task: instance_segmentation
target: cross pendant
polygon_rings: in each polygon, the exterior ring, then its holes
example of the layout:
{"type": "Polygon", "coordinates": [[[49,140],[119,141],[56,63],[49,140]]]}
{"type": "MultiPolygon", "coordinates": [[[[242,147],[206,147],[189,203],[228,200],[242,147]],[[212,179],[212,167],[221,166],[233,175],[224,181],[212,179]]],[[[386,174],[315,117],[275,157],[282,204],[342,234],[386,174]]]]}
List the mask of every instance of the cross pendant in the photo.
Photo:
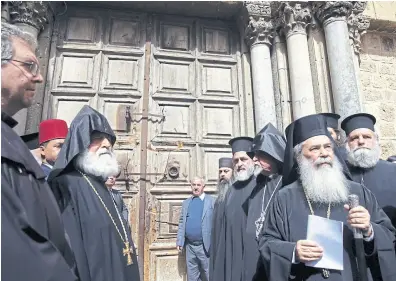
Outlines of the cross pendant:
{"type": "Polygon", "coordinates": [[[330,271],[327,269],[322,269],[322,275],[324,279],[328,279],[330,276],[330,271]]]}
{"type": "Polygon", "coordinates": [[[133,264],[132,258],[131,255],[133,252],[133,248],[129,246],[129,242],[124,242],[125,248],[123,248],[123,256],[127,256],[127,265],[129,265],[133,264]]]}

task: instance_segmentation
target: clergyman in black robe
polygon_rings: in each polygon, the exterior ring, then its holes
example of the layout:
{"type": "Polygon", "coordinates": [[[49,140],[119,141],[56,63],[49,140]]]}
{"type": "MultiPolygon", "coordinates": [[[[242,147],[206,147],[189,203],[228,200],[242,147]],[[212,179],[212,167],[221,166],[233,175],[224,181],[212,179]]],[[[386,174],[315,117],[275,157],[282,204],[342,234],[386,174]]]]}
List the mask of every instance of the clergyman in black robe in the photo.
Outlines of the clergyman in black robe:
{"type": "Polygon", "coordinates": [[[391,220],[394,227],[396,227],[396,165],[380,159],[380,148],[378,138],[375,132],[374,125],[376,121],[374,116],[367,114],[356,114],[346,118],[342,123],[342,127],[347,135],[347,143],[345,144],[348,152],[347,161],[353,180],[367,187],[375,196],[378,201],[379,205],[385,212],[391,220]]]}
{"type": "Polygon", "coordinates": [[[231,139],[229,143],[232,147],[234,171],[233,176],[234,183],[228,190],[224,199],[224,209],[223,218],[221,224],[216,224],[211,232],[216,234],[213,239],[224,242],[217,245],[216,256],[210,269],[212,269],[209,274],[211,281],[242,281],[244,273],[244,235],[246,227],[246,223],[247,217],[242,207],[243,203],[247,200],[256,184],[254,173],[254,169],[253,154],[251,150],[252,138],[248,137],[239,137],[231,139]]]}
{"type": "Polygon", "coordinates": [[[275,195],[279,190],[282,185],[282,168],[284,153],[286,142],[281,133],[269,122],[254,138],[252,146],[252,150],[255,154],[255,158],[260,166],[261,171],[256,178],[256,186],[244,204],[243,208],[247,217],[247,221],[244,242],[244,276],[243,280],[248,281],[263,281],[267,280],[264,267],[259,253],[258,240],[265,227],[266,219],[266,215],[275,195]]]}
{"type": "Polygon", "coordinates": [[[229,189],[232,184],[233,164],[232,158],[219,158],[219,177],[217,187],[217,197],[214,205],[212,222],[213,220],[211,235],[210,260],[209,258],[209,272],[214,272],[214,268],[215,264],[218,267],[224,266],[224,260],[222,255],[220,255],[221,259],[217,254],[220,249],[224,249],[224,245],[225,241],[220,233],[224,234],[224,222],[223,224],[224,215],[225,197],[229,189]]]}
{"type": "Polygon", "coordinates": [[[112,150],[116,137],[107,120],[103,115],[88,106],[84,106],[72,122],[67,137],[48,180],[60,207],[66,230],[69,236],[76,259],[81,281],[107,281],[111,280],[124,281],[130,281],[139,280],[138,266],[131,234],[127,229],[127,223],[118,210],[105,183],[107,178],[119,172],[119,167],[112,150]]]}
{"type": "Polygon", "coordinates": [[[309,115],[294,121],[286,130],[287,142],[285,153],[283,173],[284,186],[277,194],[269,214],[268,223],[260,242],[260,250],[269,280],[304,280],[359,281],[354,244],[353,232],[351,225],[362,230],[364,243],[364,256],[368,265],[366,269],[369,280],[396,280],[396,258],[393,252],[394,238],[394,230],[389,219],[379,207],[374,195],[363,186],[347,179],[348,172],[344,163],[340,157],[339,153],[326,128],[326,122],[323,116],[317,115],[309,115]],[[309,267],[304,262],[318,260],[324,252],[316,242],[306,240],[308,216],[312,214],[330,219],[343,222],[343,271],[309,267]],[[361,205],[350,210],[347,203],[349,193],[358,195],[361,205]]]}
{"type": "Polygon", "coordinates": [[[35,281],[49,280],[58,281],[73,281],[78,279],[73,272],[75,261],[70,246],[67,241],[58,206],[45,180],[45,175],[25,144],[12,128],[18,123],[12,118],[2,111],[1,134],[1,214],[2,240],[1,246],[2,266],[1,279],[12,281],[28,280],[35,281]]]}

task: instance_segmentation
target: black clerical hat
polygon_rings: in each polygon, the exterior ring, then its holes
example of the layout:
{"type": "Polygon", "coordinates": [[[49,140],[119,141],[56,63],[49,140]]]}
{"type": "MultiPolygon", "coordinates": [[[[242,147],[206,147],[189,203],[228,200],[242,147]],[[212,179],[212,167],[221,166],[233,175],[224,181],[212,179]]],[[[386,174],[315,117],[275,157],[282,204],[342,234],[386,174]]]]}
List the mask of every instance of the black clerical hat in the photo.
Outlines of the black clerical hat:
{"type": "Polygon", "coordinates": [[[219,169],[222,168],[228,168],[233,169],[233,163],[232,158],[220,158],[219,161],[219,169]]]}
{"type": "Polygon", "coordinates": [[[333,113],[321,113],[320,115],[326,116],[327,126],[334,129],[338,129],[338,121],[340,117],[340,115],[333,113]]]}
{"type": "Polygon", "coordinates": [[[283,186],[293,183],[294,181],[298,179],[297,164],[294,157],[294,147],[299,144],[312,137],[321,135],[325,135],[333,142],[334,152],[343,167],[344,172],[350,179],[350,175],[345,163],[333,139],[327,129],[328,128],[326,117],[320,114],[315,114],[313,115],[309,115],[296,120],[292,123],[286,128],[286,136],[287,142],[285,152],[283,172],[283,186]]]}
{"type": "Polygon", "coordinates": [[[33,150],[38,148],[39,146],[39,133],[37,132],[35,133],[33,133],[21,136],[21,138],[27,146],[30,149],[28,150],[33,150]]]}
{"type": "Polygon", "coordinates": [[[373,132],[375,131],[374,126],[375,122],[376,124],[376,119],[373,115],[365,113],[357,113],[359,114],[354,114],[345,118],[342,122],[341,124],[341,128],[345,131],[346,135],[348,135],[353,131],[356,129],[362,128],[366,128],[372,130],[373,132]]]}
{"type": "Polygon", "coordinates": [[[237,152],[243,151],[247,153],[251,158],[253,157],[252,148],[252,144],[253,138],[249,137],[237,137],[235,138],[234,138],[229,141],[229,145],[231,145],[232,149],[232,154],[234,154],[237,152]]]}

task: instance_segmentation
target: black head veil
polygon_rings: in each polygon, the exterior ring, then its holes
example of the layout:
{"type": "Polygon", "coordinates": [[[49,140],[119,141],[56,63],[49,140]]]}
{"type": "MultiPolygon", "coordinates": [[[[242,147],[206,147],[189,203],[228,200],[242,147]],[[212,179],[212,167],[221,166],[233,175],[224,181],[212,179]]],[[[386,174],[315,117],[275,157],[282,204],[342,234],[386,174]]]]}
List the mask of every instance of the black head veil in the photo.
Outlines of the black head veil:
{"type": "Polygon", "coordinates": [[[105,116],[100,113],[86,104],[79,112],[73,120],[70,126],[70,128],[64,143],[56,161],[53,169],[48,178],[49,181],[59,175],[70,167],[73,160],[78,154],[84,152],[89,146],[91,142],[91,134],[94,132],[100,132],[108,135],[110,142],[114,145],[116,137],[105,116]]]}
{"type": "Polygon", "coordinates": [[[287,127],[285,132],[287,141],[285,152],[284,160],[283,175],[283,186],[285,186],[292,183],[298,179],[298,168],[296,160],[294,156],[294,147],[299,144],[312,137],[321,135],[325,135],[332,141],[335,154],[343,167],[344,174],[346,175],[348,179],[352,179],[351,178],[349,171],[338,148],[330,134],[327,129],[327,121],[325,116],[318,114],[308,115],[296,120],[287,127]]]}
{"type": "Polygon", "coordinates": [[[252,144],[252,152],[261,151],[275,159],[275,160],[281,164],[283,163],[285,149],[286,145],[286,141],[281,132],[269,122],[255,137],[252,144]]]}

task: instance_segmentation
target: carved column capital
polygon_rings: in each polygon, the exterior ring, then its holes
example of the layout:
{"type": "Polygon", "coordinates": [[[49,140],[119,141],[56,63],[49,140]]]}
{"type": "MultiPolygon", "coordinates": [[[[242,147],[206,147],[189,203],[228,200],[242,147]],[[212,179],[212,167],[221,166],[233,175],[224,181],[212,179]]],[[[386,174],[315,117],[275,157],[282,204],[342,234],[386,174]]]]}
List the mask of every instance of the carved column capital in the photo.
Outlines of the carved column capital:
{"type": "Polygon", "coordinates": [[[271,45],[273,37],[273,25],[271,19],[271,11],[270,2],[260,1],[245,1],[244,4],[244,15],[245,21],[245,39],[248,45],[252,46],[256,44],[266,44],[271,45]]]}
{"type": "Polygon", "coordinates": [[[311,8],[310,4],[307,2],[281,2],[280,7],[279,5],[278,15],[283,32],[285,33],[287,37],[294,34],[299,33],[306,34],[306,29],[309,24],[311,24],[312,19],[311,8]]]}
{"type": "Polygon", "coordinates": [[[34,28],[39,32],[44,29],[45,25],[48,21],[49,17],[48,8],[48,2],[44,2],[40,1],[41,2],[29,1],[10,1],[10,8],[9,12],[10,16],[10,23],[15,24],[25,24],[30,26],[34,28]]]}
{"type": "Polygon", "coordinates": [[[349,37],[352,41],[355,54],[359,54],[361,50],[361,36],[365,34],[369,28],[370,22],[369,17],[362,14],[365,9],[367,5],[367,2],[356,1],[353,4],[352,12],[347,21],[349,33],[349,37]]]}
{"type": "Polygon", "coordinates": [[[315,2],[313,3],[313,7],[314,13],[317,19],[323,24],[324,24],[332,20],[342,18],[346,20],[350,15],[352,12],[353,2],[351,1],[326,1],[324,2],[315,2]]]}

